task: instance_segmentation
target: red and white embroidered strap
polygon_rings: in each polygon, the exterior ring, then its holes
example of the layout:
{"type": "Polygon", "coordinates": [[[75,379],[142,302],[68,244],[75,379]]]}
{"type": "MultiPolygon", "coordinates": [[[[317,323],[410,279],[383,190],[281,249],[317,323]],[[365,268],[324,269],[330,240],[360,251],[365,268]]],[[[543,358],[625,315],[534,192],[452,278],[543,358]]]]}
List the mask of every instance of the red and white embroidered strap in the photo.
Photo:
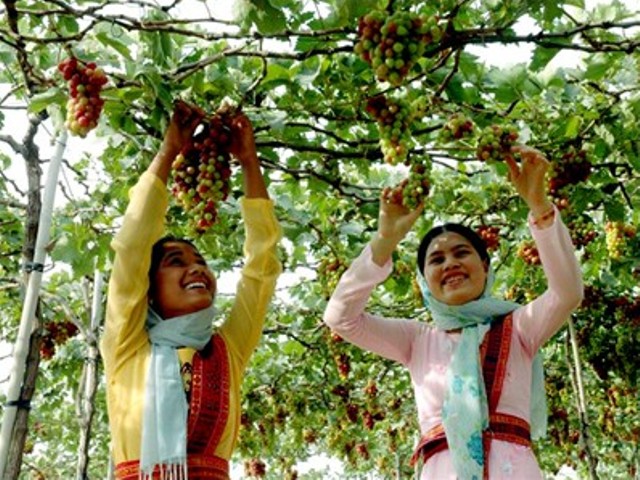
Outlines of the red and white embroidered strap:
{"type": "MultiPolygon", "coordinates": [[[[484,464],[485,468],[484,477],[488,477],[488,462],[491,440],[495,439],[514,443],[525,446],[531,447],[530,426],[528,422],[516,416],[496,412],[502,391],[510,349],[512,332],[512,315],[510,314],[500,320],[494,322],[480,349],[483,368],[483,375],[486,389],[489,408],[489,428],[483,432],[483,441],[485,460],[484,464]]],[[[424,463],[433,455],[448,448],[447,442],[443,426],[440,423],[423,435],[411,458],[411,465],[413,465],[421,458],[424,463]]]]}
{"type": "MultiPolygon", "coordinates": [[[[229,461],[213,455],[223,433],[229,417],[229,403],[230,373],[226,345],[222,337],[216,334],[203,350],[195,353],[193,359],[189,416],[187,422],[187,462],[189,478],[224,480],[229,480],[229,461]]],[[[115,473],[117,480],[137,480],[139,476],[139,460],[118,463],[115,473]]],[[[160,478],[160,472],[157,468],[153,478],[160,478]]]]}

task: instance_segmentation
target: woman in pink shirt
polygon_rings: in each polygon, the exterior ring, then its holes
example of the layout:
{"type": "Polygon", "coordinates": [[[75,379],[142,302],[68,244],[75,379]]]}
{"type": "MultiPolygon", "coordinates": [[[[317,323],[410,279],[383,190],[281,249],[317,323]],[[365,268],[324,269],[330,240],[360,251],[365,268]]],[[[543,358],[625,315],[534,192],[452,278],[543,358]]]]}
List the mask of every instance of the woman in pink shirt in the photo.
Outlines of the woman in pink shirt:
{"type": "Polygon", "coordinates": [[[384,318],[366,313],[365,308],[372,289],[391,273],[391,254],[419,217],[423,206],[411,211],[394,201],[388,190],[382,195],[377,234],[342,277],[326,308],[324,320],[332,330],[351,343],[403,364],[409,371],[414,389],[421,437],[412,460],[423,464],[421,479],[541,479],[542,475],[531,448],[531,438],[545,433],[546,415],[541,362],[537,355],[539,348],[558,331],[582,298],[582,280],[570,237],[557,211],[546,195],[545,178],[549,163],[539,151],[525,146],[515,146],[512,150],[521,156],[520,166],[513,158],[506,158],[511,183],[530,209],[529,224],[548,282],[547,291],[527,305],[520,305],[491,296],[493,275],[485,245],[473,231],[459,224],[448,224],[432,229],[423,239],[418,252],[418,279],[434,324],[404,319],[384,318]]]}

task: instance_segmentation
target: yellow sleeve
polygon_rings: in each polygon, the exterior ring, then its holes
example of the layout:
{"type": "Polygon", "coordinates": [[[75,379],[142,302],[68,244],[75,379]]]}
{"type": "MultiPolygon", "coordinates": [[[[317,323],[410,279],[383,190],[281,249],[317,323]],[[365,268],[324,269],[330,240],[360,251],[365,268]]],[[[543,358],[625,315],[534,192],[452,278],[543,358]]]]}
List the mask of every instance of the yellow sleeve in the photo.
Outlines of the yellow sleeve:
{"type": "Polygon", "coordinates": [[[115,252],[108,290],[105,329],[101,342],[101,351],[107,373],[117,370],[128,357],[133,356],[138,349],[148,346],[148,338],[144,327],[147,309],[147,295],[149,286],[148,271],[150,266],[152,245],[162,236],[164,229],[164,220],[168,204],[167,186],[156,176],[150,173],[144,173],[130,192],[130,202],[125,213],[122,226],[112,241],[111,246],[115,252]]]}
{"type": "Polygon", "coordinates": [[[243,370],[260,339],[268,305],[273,295],[278,277],[282,270],[281,264],[277,257],[276,246],[281,237],[281,230],[274,213],[272,200],[257,198],[243,198],[240,203],[245,226],[245,240],[244,247],[245,263],[237,286],[235,299],[229,316],[219,331],[225,338],[231,354],[236,356],[243,370]]]}

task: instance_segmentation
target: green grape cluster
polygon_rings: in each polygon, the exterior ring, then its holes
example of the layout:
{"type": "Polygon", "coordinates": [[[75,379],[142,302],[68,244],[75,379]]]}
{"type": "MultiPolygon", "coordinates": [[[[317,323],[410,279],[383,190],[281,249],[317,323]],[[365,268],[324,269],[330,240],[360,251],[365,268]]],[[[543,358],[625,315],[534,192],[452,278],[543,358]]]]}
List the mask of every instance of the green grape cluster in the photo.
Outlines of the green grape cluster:
{"type": "Polygon", "coordinates": [[[446,143],[459,140],[470,137],[473,133],[474,129],[474,125],[471,119],[463,114],[457,113],[450,117],[441,130],[439,136],[441,141],[446,143]]]}
{"type": "Polygon", "coordinates": [[[367,112],[373,116],[377,121],[380,137],[380,145],[385,161],[391,165],[395,165],[404,162],[407,156],[411,141],[411,132],[410,127],[414,118],[414,114],[410,104],[402,100],[389,99],[381,94],[368,100],[366,108],[367,112]]]}
{"type": "Polygon", "coordinates": [[[430,191],[430,180],[429,175],[431,163],[428,157],[421,157],[420,160],[414,160],[411,165],[408,177],[401,184],[402,204],[407,208],[412,210],[418,207],[428,195],[430,191]]]}
{"type": "Polygon", "coordinates": [[[399,11],[389,15],[382,11],[374,11],[360,18],[358,26],[358,32],[359,40],[355,47],[355,52],[371,65],[379,81],[388,82],[395,86],[399,85],[408,74],[414,64],[424,53],[426,46],[441,39],[443,32],[439,25],[437,17],[408,12],[399,11]]]}
{"type": "Polygon", "coordinates": [[[218,203],[227,199],[230,189],[230,182],[231,172],[229,147],[231,143],[231,132],[229,126],[230,112],[226,110],[219,110],[202,124],[202,130],[197,133],[189,144],[185,145],[172,164],[174,184],[172,188],[172,192],[189,216],[196,232],[202,233],[214,225],[218,216],[218,203]]]}
{"type": "Polygon", "coordinates": [[[317,269],[319,282],[322,287],[322,291],[326,298],[329,298],[335,289],[342,275],[348,266],[344,261],[336,257],[330,256],[322,259],[317,269]]]}
{"type": "Polygon", "coordinates": [[[636,228],[631,225],[627,225],[622,222],[607,222],[605,225],[605,241],[609,257],[613,260],[619,260],[624,254],[624,253],[628,238],[634,238],[636,234],[636,228]]]}
{"type": "Polygon", "coordinates": [[[387,187],[383,193],[383,198],[385,202],[403,206],[408,209],[412,210],[418,207],[428,195],[430,191],[430,180],[429,176],[430,168],[430,162],[428,157],[421,160],[413,162],[410,167],[409,176],[393,187],[387,187]]]}
{"type": "Polygon", "coordinates": [[[568,222],[567,226],[573,243],[576,248],[582,248],[587,246],[591,243],[598,237],[598,233],[593,224],[588,223],[581,219],[577,219],[572,221],[568,222]]]}
{"type": "Polygon", "coordinates": [[[511,148],[515,143],[519,135],[516,127],[512,125],[500,125],[494,124],[484,128],[479,136],[476,149],[476,155],[478,159],[485,162],[502,161],[508,156],[511,156],[511,148]]]}

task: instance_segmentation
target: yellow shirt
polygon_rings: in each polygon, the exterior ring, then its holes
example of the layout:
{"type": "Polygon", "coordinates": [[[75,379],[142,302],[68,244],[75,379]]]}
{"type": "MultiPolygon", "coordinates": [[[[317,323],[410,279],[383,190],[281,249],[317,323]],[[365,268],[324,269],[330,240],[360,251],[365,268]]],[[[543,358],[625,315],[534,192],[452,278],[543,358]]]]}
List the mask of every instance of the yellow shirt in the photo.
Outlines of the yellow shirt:
{"type": "MultiPolygon", "coordinates": [[[[148,273],[150,266],[152,245],[162,236],[164,229],[164,218],[168,204],[168,195],[166,185],[154,174],[144,173],[130,193],[130,203],[125,214],[122,227],[111,244],[115,254],[109,285],[105,330],[101,342],[101,351],[104,363],[107,383],[107,399],[112,445],[112,453],[115,464],[140,458],[142,418],[146,380],[151,347],[145,325],[147,314],[148,273]]],[[[230,379],[229,416],[221,438],[213,454],[226,460],[230,458],[238,436],[240,421],[240,389],[246,365],[260,338],[268,304],[273,294],[282,267],[276,256],[276,245],[281,236],[281,230],[275,217],[272,200],[257,198],[242,198],[241,208],[245,226],[245,261],[230,314],[218,330],[227,347],[230,379]]],[[[190,362],[195,350],[186,348],[179,351],[180,362],[190,362]]]]}

